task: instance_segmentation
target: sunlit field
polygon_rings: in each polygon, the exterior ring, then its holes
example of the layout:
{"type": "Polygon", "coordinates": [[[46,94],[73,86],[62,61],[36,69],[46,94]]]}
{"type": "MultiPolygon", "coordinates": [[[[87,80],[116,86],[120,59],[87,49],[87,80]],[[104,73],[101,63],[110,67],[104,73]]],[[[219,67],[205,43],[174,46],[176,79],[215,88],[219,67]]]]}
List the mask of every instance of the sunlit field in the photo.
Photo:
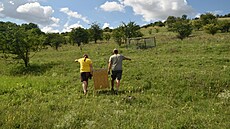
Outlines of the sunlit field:
{"type": "Polygon", "coordinates": [[[28,129],[45,128],[49,129],[54,128],[58,128],[62,129],[67,128],[77,129],[81,128],[100,129],[113,129],[117,128],[126,129],[152,129],[157,128],[162,129],[177,128],[186,129],[190,128],[201,129],[228,129],[230,125],[230,37],[229,33],[219,33],[215,35],[209,35],[201,31],[193,33],[190,37],[183,40],[177,39],[175,33],[159,30],[158,34],[153,30],[152,35],[148,34],[148,30],[142,30],[146,36],[155,36],[157,44],[154,48],[143,49],[127,48],[123,43],[120,47],[111,40],[109,43],[103,42],[93,43],[87,44],[82,46],[82,50],[76,46],[68,45],[64,45],[57,51],[52,48],[45,49],[35,54],[30,60],[30,67],[25,69],[22,61],[17,62],[9,59],[0,59],[0,128],[5,129],[19,128],[28,129]],[[87,95],[83,95],[79,71],[79,64],[74,62],[75,58],[80,58],[84,53],[88,53],[93,62],[94,69],[107,68],[108,59],[114,48],[118,48],[122,54],[132,59],[132,61],[123,61],[123,67],[124,67],[120,90],[117,95],[113,94],[109,89],[94,91],[93,79],[89,81],[89,91],[87,95]]]}

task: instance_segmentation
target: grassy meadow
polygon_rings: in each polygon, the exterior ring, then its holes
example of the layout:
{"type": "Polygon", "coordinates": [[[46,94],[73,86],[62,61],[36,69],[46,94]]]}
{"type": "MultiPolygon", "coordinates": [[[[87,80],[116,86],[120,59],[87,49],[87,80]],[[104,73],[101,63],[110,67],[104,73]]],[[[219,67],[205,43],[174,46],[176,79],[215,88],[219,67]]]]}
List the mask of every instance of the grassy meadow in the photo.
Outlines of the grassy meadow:
{"type": "Polygon", "coordinates": [[[0,128],[5,129],[21,128],[26,129],[36,129],[40,128],[55,129],[77,129],[81,128],[86,129],[160,129],[169,129],[173,128],[186,129],[228,129],[230,125],[230,37],[229,33],[219,33],[215,35],[209,35],[201,31],[195,32],[188,38],[182,40],[176,39],[176,34],[165,30],[161,30],[157,33],[148,34],[148,30],[144,29],[141,31],[147,36],[156,36],[157,47],[146,49],[139,49],[127,48],[123,45],[120,47],[111,41],[110,43],[92,43],[83,45],[81,51],[77,46],[65,45],[57,51],[51,48],[46,49],[37,53],[30,60],[31,67],[24,68],[22,62],[0,59],[0,128]],[[95,92],[93,88],[93,81],[89,80],[89,90],[88,95],[84,96],[82,90],[79,73],[79,64],[74,62],[75,58],[80,58],[84,53],[88,53],[93,62],[94,69],[107,68],[108,59],[115,47],[119,49],[122,54],[132,59],[132,61],[124,61],[123,66],[123,76],[119,93],[115,95],[108,89],[95,92]]]}

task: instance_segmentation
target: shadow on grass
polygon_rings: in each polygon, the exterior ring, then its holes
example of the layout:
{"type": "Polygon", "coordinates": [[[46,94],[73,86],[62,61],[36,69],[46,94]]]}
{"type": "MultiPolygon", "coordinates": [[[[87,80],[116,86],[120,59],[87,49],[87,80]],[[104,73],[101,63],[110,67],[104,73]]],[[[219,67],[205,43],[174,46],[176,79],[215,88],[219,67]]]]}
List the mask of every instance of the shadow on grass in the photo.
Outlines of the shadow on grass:
{"type": "Polygon", "coordinates": [[[151,89],[152,88],[152,84],[151,81],[146,81],[143,86],[138,87],[131,90],[119,90],[117,93],[117,94],[116,93],[115,91],[107,90],[101,90],[95,92],[98,94],[111,95],[119,95],[125,94],[136,93],[143,93],[151,89]]]}
{"type": "Polygon", "coordinates": [[[46,63],[44,64],[33,64],[27,67],[25,67],[22,65],[16,67],[11,69],[10,74],[10,75],[15,76],[30,75],[34,75],[36,76],[44,74],[44,73],[52,68],[56,65],[58,65],[58,63],[46,63]]]}

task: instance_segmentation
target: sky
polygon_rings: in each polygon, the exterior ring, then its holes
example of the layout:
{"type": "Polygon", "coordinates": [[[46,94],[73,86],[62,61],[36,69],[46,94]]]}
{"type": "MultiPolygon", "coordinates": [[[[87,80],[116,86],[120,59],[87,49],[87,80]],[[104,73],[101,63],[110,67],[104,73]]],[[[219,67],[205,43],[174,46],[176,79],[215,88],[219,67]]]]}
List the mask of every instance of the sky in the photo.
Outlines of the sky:
{"type": "Polygon", "coordinates": [[[123,23],[135,22],[136,24],[141,26],[158,21],[162,21],[166,20],[168,16],[173,16],[180,17],[184,14],[191,18],[199,17],[201,14],[210,13],[222,15],[229,14],[230,12],[230,0],[0,0],[0,21],[6,22],[9,21],[18,24],[33,23],[37,24],[42,31],[48,33],[52,33],[70,32],[72,28],[80,27],[85,28],[90,28],[91,25],[95,23],[99,25],[102,28],[108,27],[115,28],[119,26],[123,23]]]}

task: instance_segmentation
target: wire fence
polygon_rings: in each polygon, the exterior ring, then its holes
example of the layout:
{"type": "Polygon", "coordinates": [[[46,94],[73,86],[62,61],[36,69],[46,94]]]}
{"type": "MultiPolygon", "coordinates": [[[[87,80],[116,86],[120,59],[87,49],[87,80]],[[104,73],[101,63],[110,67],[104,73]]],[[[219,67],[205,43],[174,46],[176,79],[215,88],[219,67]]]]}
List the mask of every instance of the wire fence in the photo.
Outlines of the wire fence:
{"type": "Polygon", "coordinates": [[[156,38],[154,37],[139,37],[135,38],[128,38],[127,40],[126,47],[129,48],[144,49],[155,47],[156,47],[156,38]]]}

